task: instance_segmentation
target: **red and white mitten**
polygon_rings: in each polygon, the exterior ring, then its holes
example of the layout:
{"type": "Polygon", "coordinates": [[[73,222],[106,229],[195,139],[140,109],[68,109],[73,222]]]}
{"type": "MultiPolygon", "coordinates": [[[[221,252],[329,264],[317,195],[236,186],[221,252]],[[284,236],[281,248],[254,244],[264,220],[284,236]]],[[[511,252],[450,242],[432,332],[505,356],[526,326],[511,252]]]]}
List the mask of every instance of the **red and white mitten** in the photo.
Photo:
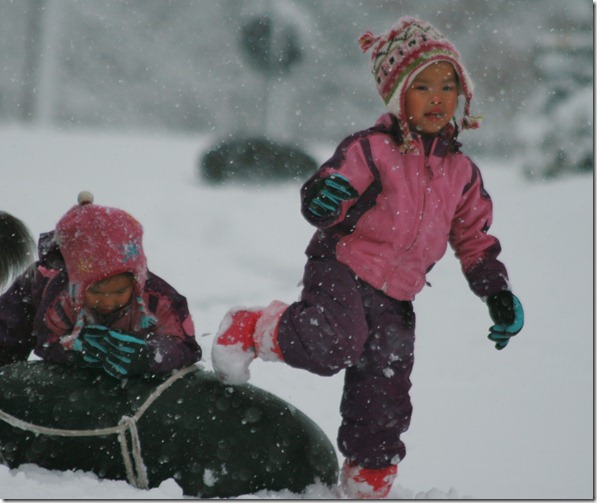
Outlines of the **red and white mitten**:
{"type": "Polygon", "coordinates": [[[340,473],[340,481],[341,487],[348,499],[381,499],[386,498],[397,475],[397,465],[391,465],[387,467],[379,469],[370,469],[362,467],[345,460],[340,473]]]}
{"type": "Polygon", "coordinates": [[[212,347],[212,362],[215,373],[220,380],[229,384],[241,384],[247,382],[250,377],[249,365],[257,357],[267,361],[283,361],[282,354],[278,345],[277,339],[279,319],[288,306],[281,302],[275,301],[265,308],[249,308],[239,307],[231,309],[225,316],[220,325],[212,347]]]}

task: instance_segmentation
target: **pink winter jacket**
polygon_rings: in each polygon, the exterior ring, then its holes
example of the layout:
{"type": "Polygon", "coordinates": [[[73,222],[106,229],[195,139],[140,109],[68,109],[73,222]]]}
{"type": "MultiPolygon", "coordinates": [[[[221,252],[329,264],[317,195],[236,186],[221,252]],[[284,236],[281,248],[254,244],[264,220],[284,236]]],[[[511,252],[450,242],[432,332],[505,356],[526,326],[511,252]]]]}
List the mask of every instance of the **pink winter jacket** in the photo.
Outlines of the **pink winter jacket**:
{"type": "Polygon", "coordinates": [[[457,150],[460,145],[454,141],[451,126],[438,136],[423,139],[415,137],[421,154],[399,154],[400,135],[397,118],[390,113],[379,118],[375,127],[352,135],[341,143],[334,154],[302,188],[303,199],[316,179],[340,172],[359,193],[359,198],[343,203],[340,215],[334,219],[317,219],[308,212],[303,203],[303,215],[319,228],[306,251],[310,257],[331,256],[350,267],[362,280],[397,300],[413,300],[426,284],[426,275],[445,252],[449,242],[460,262],[471,289],[482,298],[508,288],[506,267],[496,259],[500,251],[499,241],[487,233],[492,221],[492,201],[484,189],[480,172],[470,159],[457,150]]]}

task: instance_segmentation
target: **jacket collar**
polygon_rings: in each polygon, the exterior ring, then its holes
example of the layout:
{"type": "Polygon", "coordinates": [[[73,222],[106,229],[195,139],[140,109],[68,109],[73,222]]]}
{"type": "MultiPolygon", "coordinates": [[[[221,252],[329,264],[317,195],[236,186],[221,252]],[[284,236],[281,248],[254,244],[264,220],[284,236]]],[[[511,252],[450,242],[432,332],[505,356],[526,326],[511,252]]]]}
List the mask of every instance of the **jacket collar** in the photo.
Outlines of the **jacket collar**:
{"type": "MultiPolygon", "coordinates": [[[[450,123],[445,127],[436,135],[422,135],[411,130],[411,134],[418,147],[421,152],[425,152],[426,156],[430,154],[434,156],[443,157],[448,151],[453,152],[460,152],[461,143],[457,142],[458,131],[455,125],[450,123]],[[437,138],[437,141],[433,141],[437,138]]],[[[378,118],[375,124],[375,126],[371,129],[386,133],[393,137],[397,144],[402,144],[402,135],[399,120],[393,113],[385,113],[378,118]]]]}

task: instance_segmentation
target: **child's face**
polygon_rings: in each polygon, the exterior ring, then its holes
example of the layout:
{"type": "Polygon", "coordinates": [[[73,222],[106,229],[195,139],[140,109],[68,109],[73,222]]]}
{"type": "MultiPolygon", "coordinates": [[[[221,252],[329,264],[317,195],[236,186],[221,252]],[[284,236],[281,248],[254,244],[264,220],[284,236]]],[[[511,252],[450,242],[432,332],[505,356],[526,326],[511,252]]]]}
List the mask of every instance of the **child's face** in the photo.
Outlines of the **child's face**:
{"type": "Polygon", "coordinates": [[[451,121],[456,111],[458,100],[458,84],[456,74],[451,63],[441,61],[432,64],[419,73],[406,91],[405,96],[405,111],[409,121],[410,128],[420,133],[433,134],[438,132],[451,121]]]}
{"type": "Polygon", "coordinates": [[[104,315],[114,312],[127,304],[130,300],[133,294],[133,278],[131,274],[122,274],[113,276],[95,283],[88,287],[85,293],[84,303],[86,307],[104,315]]]}

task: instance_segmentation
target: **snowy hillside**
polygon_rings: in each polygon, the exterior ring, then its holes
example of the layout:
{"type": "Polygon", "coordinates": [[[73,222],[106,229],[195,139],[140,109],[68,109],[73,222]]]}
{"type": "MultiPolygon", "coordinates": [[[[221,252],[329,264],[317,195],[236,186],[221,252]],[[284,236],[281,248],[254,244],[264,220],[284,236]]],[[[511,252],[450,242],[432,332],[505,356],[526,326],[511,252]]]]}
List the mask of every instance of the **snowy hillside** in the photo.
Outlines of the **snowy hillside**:
{"type": "MultiPolygon", "coordinates": [[[[486,187],[495,201],[495,220],[492,231],[500,238],[513,285],[526,311],[526,327],[503,352],[496,351],[486,337],[490,321],[486,307],[470,293],[456,261],[449,252],[428,278],[434,286],[423,291],[416,300],[417,334],[412,394],[414,413],[410,431],[404,436],[408,451],[390,496],[394,498],[557,499],[591,499],[593,495],[593,189],[590,175],[542,183],[526,183],[515,166],[480,160],[486,187]]],[[[290,303],[297,298],[304,260],[304,250],[312,230],[299,214],[298,183],[257,187],[209,187],[201,183],[194,171],[198,154],[207,144],[206,138],[57,133],[4,127],[0,136],[0,208],[22,218],[35,234],[52,229],[59,218],[74,204],[79,190],[92,190],[98,204],[121,207],[136,216],[145,225],[145,246],[150,268],[175,286],[189,301],[207,369],[213,335],[227,309],[236,305],[265,304],[276,298],[290,303]]],[[[121,481],[98,480],[94,474],[52,472],[28,465],[12,471],[0,464],[0,498],[41,499],[169,499],[183,497],[173,479],[150,491],[140,491],[121,481]]],[[[334,442],[340,420],[338,411],[343,375],[325,379],[280,364],[255,362],[252,383],[289,401],[315,420],[334,442]]],[[[332,498],[327,489],[313,486],[304,497],[332,498]]],[[[298,498],[289,492],[243,496],[247,498],[298,498]]],[[[331,153],[334,144],[317,148],[321,161],[331,153]]],[[[474,138],[472,133],[463,137],[464,144],[474,138]]]]}

